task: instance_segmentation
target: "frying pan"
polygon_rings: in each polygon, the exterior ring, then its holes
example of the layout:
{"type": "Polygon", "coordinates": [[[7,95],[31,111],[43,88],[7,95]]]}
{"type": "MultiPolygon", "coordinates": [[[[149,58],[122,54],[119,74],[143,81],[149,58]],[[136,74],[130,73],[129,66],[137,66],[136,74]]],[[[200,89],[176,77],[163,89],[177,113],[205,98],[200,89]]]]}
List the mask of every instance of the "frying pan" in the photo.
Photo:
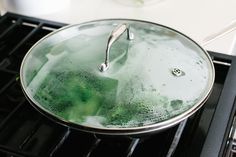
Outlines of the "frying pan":
{"type": "Polygon", "coordinates": [[[200,109],[209,96],[213,86],[215,75],[214,67],[211,59],[207,52],[198,44],[190,38],[176,30],[162,25],[150,22],[131,19],[108,19],[88,22],[64,27],[47,35],[35,44],[28,52],[25,56],[22,62],[20,72],[21,83],[23,90],[31,105],[43,114],[61,124],[83,131],[106,135],[139,135],[155,133],[173,126],[179,123],[195,113],[199,109],[200,109]]]}

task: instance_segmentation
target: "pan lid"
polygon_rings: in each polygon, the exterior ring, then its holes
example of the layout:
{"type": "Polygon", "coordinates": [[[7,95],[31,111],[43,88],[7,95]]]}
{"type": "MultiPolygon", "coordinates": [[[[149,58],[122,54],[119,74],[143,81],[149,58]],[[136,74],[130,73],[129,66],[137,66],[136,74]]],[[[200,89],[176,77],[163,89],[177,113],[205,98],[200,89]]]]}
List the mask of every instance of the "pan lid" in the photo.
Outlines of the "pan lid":
{"type": "Polygon", "coordinates": [[[110,19],[90,22],[66,27],[52,33],[48,35],[34,45],[29,51],[22,62],[21,69],[21,82],[25,93],[35,107],[59,120],[77,127],[92,128],[99,132],[101,130],[126,130],[153,128],[157,129],[161,126],[167,125],[169,126],[184,119],[199,109],[208,96],[212,88],[214,80],[214,68],[211,60],[208,54],[197,44],[189,38],[175,30],[158,24],[143,21],[133,20],[124,20],[110,19]]]}

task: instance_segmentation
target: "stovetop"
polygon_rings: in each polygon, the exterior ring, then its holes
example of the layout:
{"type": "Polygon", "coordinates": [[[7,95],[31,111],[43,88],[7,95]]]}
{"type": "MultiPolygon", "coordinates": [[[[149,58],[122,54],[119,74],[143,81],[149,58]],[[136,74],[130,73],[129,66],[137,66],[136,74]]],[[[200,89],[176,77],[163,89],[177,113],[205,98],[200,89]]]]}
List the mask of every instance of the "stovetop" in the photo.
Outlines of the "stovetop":
{"type": "Polygon", "coordinates": [[[135,137],[102,137],[95,134],[82,132],[56,123],[37,112],[28,102],[24,96],[21,89],[19,79],[19,70],[22,59],[31,46],[41,38],[54,30],[66,25],[66,24],[59,23],[8,13],[0,18],[0,110],[0,157],[46,157],[48,156],[53,157],[72,156],[99,157],[103,156],[124,157],[128,156],[135,157],[147,156],[154,157],[200,157],[209,157],[224,156],[229,146],[229,136],[232,131],[232,125],[236,108],[235,96],[236,94],[236,58],[218,53],[209,52],[214,62],[216,74],[216,78],[211,96],[205,104],[199,111],[189,118],[176,126],[156,134],[139,138],[135,137]]]}

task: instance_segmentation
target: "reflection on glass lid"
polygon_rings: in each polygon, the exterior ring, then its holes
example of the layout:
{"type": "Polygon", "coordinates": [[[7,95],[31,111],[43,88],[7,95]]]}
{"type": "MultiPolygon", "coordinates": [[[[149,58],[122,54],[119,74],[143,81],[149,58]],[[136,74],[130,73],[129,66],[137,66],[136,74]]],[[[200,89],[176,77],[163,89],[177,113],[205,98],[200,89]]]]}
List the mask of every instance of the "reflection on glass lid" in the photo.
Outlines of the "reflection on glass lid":
{"type": "Polygon", "coordinates": [[[144,126],[155,124],[173,118],[187,111],[205,99],[211,88],[214,77],[213,68],[209,58],[203,50],[192,41],[180,34],[170,29],[154,24],[135,21],[110,20],[108,21],[93,22],[81,25],[75,25],[59,31],[51,35],[40,41],[37,45],[33,47],[25,58],[22,67],[22,80],[26,93],[37,106],[62,120],[91,127],[116,128],[124,128],[144,126]],[[100,72],[98,67],[104,60],[107,40],[111,31],[120,23],[128,23],[132,32],[135,37],[133,41],[128,41],[125,34],[120,37],[112,46],[110,52],[110,66],[108,70],[104,72],[100,72]]]}

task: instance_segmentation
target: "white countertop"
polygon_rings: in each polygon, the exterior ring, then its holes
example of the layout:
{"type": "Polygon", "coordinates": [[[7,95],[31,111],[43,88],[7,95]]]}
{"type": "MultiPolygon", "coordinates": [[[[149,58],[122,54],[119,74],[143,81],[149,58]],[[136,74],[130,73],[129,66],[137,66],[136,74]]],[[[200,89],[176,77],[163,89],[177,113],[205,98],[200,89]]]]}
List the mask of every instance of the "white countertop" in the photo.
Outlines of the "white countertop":
{"type": "MultiPolygon", "coordinates": [[[[48,10],[43,13],[32,12],[32,10],[38,10],[33,8],[30,12],[26,12],[11,8],[4,6],[4,0],[0,2],[2,13],[8,10],[13,12],[50,20],[67,23],[79,23],[96,19],[117,18],[130,18],[146,20],[169,26],[182,32],[201,44],[205,38],[213,33],[217,32],[236,19],[236,0],[163,0],[154,4],[141,7],[133,7],[124,5],[114,0],[70,0],[70,4],[64,3],[64,8],[60,3],[61,0],[48,0],[47,3],[50,1],[55,1],[47,6],[52,8],[50,13],[48,10]],[[56,10],[57,6],[61,8],[56,10]]],[[[232,52],[232,45],[234,45],[234,38],[236,38],[236,31],[232,31],[223,37],[216,40],[209,44],[204,46],[205,49],[228,54],[236,55],[235,51],[232,52]]],[[[44,2],[38,0],[35,3],[44,2]]],[[[40,7],[39,3],[37,7],[40,7]]]]}

